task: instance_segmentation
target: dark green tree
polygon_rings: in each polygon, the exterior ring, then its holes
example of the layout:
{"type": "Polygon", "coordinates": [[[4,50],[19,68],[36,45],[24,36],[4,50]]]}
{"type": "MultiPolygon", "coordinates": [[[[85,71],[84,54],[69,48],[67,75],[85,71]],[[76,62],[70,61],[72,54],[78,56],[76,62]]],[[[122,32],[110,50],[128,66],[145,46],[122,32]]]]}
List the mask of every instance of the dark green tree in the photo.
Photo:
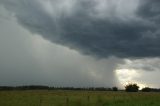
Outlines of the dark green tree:
{"type": "Polygon", "coordinates": [[[114,91],[118,91],[118,88],[116,87],[112,87],[113,92],[114,91]]]}
{"type": "Polygon", "coordinates": [[[131,84],[133,83],[131,83],[125,86],[125,90],[128,92],[138,92],[139,88],[139,86],[135,83],[131,84]]]}

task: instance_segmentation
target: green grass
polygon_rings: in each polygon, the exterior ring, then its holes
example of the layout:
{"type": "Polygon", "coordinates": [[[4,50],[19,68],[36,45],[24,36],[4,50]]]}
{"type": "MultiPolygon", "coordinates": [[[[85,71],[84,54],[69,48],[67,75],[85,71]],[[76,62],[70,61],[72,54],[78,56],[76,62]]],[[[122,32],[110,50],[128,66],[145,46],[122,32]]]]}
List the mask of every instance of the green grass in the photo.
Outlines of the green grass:
{"type": "Polygon", "coordinates": [[[89,91],[38,91],[34,90],[36,91],[0,91],[0,106],[160,106],[160,93],[150,93],[152,92],[144,93],[140,92],[136,93],[118,92],[107,92],[89,91]]]}

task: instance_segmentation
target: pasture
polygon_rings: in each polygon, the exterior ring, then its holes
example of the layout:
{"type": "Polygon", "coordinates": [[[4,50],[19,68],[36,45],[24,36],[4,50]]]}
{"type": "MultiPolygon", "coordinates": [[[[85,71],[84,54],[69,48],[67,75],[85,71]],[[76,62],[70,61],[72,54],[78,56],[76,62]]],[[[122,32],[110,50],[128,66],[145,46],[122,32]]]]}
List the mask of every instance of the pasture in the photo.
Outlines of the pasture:
{"type": "Polygon", "coordinates": [[[0,91],[0,106],[160,106],[160,93],[146,92],[129,93],[121,91],[116,92],[110,91],[69,91],[47,90],[37,90],[25,91],[21,90],[23,91],[0,91]]]}

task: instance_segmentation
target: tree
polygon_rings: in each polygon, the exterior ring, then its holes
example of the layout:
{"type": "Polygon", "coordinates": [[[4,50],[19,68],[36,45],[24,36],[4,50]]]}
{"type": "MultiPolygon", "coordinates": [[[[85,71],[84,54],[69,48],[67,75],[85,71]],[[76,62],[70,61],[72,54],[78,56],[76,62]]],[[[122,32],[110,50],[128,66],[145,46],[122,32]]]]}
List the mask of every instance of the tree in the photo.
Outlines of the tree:
{"type": "Polygon", "coordinates": [[[114,91],[118,91],[118,88],[116,87],[112,87],[113,92],[114,91]]]}
{"type": "Polygon", "coordinates": [[[131,84],[133,83],[129,84],[125,86],[125,90],[128,92],[138,92],[139,88],[139,86],[135,83],[131,84]]]}

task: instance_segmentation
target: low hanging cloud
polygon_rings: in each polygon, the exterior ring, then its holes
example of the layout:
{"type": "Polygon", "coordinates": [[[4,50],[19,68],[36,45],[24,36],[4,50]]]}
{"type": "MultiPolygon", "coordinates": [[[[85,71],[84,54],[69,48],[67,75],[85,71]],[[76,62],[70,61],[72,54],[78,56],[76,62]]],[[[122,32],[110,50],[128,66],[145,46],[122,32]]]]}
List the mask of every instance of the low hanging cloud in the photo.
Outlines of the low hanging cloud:
{"type": "Polygon", "coordinates": [[[7,18],[10,16],[6,10],[2,7],[0,7],[0,46],[0,87],[5,85],[9,86],[26,85],[44,85],[64,87],[64,86],[85,87],[94,87],[92,86],[100,87],[102,86],[107,87],[111,87],[117,85],[117,80],[115,75],[113,72],[115,69],[116,64],[121,62],[121,60],[116,58],[111,58],[98,60],[90,56],[81,55],[81,54],[74,50],[70,50],[69,48],[55,44],[44,39],[38,35],[31,36],[34,35],[28,31],[17,23],[14,18],[7,18]]]}
{"type": "Polygon", "coordinates": [[[155,87],[159,88],[160,87],[159,84],[158,85],[160,70],[159,72],[160,66],[160,59],[158,58],[144,58],[142,59],[124,59],[124,63],[120,63],[118,64],[116,73],[120,83],[123,85],[124,84],[132,82],[138,83],[139,86],[140,84],[140,88],[146,87],[147,86],[151,87],[155,87]]]}
{"type": "Polygon", "coordinates": [[[47,1],[39,0],[1,0],[0,3],[2,5],[7,9],[15,16],[17,20],[23,27],[27,28],[30,32],[35,33],[40,35],[46,39],[52,42],[67,46],[73,49],[77,50],[83,54],[92,55],[96,57],[105,58],[112,56],[123,58],[132,58],[155,57],[160,57],[160,28],[159,30],[160,24],[160,1],[158,0],[73,0],[45,0],[47,1]]]}
{"type": "Polygon", "coordinates": [[[159,71],[160,67],[160,59],[158,58],[144,58],[142,59],[136,59],[132,60],[128,59],[124,59],[124,63],[123,64],[119,64],[117,67],[117,69],[127,69],[131,70],[144,71],[159,71]]]}

